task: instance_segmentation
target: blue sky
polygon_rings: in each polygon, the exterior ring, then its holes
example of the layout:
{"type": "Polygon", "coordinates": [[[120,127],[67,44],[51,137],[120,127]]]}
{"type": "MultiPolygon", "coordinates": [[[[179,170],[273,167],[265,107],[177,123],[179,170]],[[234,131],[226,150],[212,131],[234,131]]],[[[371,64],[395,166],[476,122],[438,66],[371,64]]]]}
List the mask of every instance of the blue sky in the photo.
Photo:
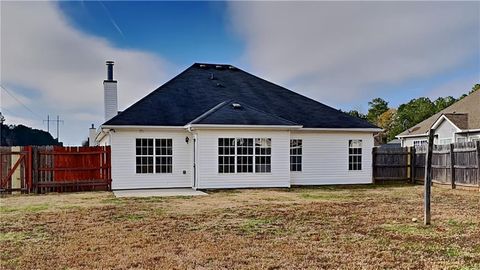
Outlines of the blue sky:
{"type": "Polygon", "coordinates": [[[122,110],[195,62],[229,63],[324,103],[344,110],[355,109],[366,112],[368,101],[375,97],[383,97],[394,107],[416,97],[460,96],[480,81],[480,2],[222,2],[115,2],[82,1],[78,2],[1,2],[1,84],[11,93],[1,90],[1,110],[10,124],[22,123],[38,128],[47,129],[43,121],[48,113],[53,116],[60,115],[65,122],[61,129],[61,138],[67,145],[76,145],[86,138],[90,123],[101,124],[103,116],[103,95],[102,81],[105,76],[104,60],[115,60],[115,76],[118,81],[119,109],[122,110]]]}

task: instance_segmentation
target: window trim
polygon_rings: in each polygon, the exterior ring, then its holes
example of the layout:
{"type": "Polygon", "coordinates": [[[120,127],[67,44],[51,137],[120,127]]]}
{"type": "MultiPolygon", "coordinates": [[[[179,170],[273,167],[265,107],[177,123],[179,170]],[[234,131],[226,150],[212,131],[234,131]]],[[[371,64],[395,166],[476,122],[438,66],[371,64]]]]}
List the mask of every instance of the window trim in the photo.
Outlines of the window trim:
{"type": "Polygon", "coordinates": [[[162,138],[150,137],[136,137],[135,140],[135,170],[134,170],[136,175],[144,175],[163,174],[161,175],[169,174],[173,174],[174,170],[174,142],[173,138],[169,137],[162,138]],[[153,170],[154,171],[145,173],[139,172],[141,173],[137,172],[137,165],[136,158],[139,157],[152,157],[153,159],[153,170]],[[136,151],[137,147],[136,142],[138,140],[143,140],[141,139],[153,140],[152,145],[153,151],[152,155],[137,155],[136,151]],[[157,144],[156,146],[157,140],[163,140],[171,140],[171,155],[157,155],[156,152],[157,144]],[[156,166],[157,164],[156,159],[157,157],[161,158],[162,157],[171,157],[171,171],[169,172],[157,172],[156,170],[156,166]]]}
{"type": "Polygon", "coordinates": [[[294,139],[290,139],[290,172],[293,173],[301,173],[303,170],[303,139],[295,138],[294,139]],[[292,165],[293,165],[292,161],[292,157],[300,157],[300,163],[294,163],[297,169],[296,170],[292,170],[292,165]],[[300,149],[300,154],[293,154],[292,151],[294,149],[300,149]],[[300,142],[300,144],[298,147],[298,142],[296,147],[292,147],[292,142],[295,141],[300,142]],[[300,166],[300,170],[298,170],[298,166],[300,166]]]}
{"type": "MultiPolygon", "coordinates": [[[[223,137],[217,137],[217,171],[217,175],[229,175],[236,174],[243,175],[254,174],[258,174],[256,173],[263,175],[272,173],[272,141],[273,141],[271,137],[240,137],[227,136],[223,137]],[[237,167],[238,162],[237,161],[237,140],[240,139],[253,139],[253,147],[252,164],[253,168],[252,172],[238,172],[237,167]],[[219,145],[218,143],[220,139],[234,139],[234,146],[235,152],[233,156],[235,157],[234,160],[234,172],[220,172],[219,167],[219,161],[218,159],[220,156],[219,152],[218,154],[219,145]],[[270,172],[256,172],[256,164],[255,159],[257,155],[255,153],[255,140],[257,139],[269,139],[270,141],[270,172]]],[[[248,155],[243,155],[243,154],[239,156],[250,156],[248,155]]]]}
{"type": "Polygon", "coordinates": [[[174,154],[173,156],[174,143],[173,138],[155,138],[154,141],[154,170],[155,174],[173,174],[174,165],[174,154]],[[170,157],[171,159],[171,164],[167,164],[166,166],[170,166],[171,168],[169,172],[167,169],[167,172],[157,172],[157,164],[156,160],[157,158],[161,158],[163,157],[170,157]],[[171,151],[171,154],[169,155],[167,154],[163,155],[161,154],[157,155],[156,153],[157,147],[157,140],[160,141],[160,140],[164,140],[168,143],[169,139],[171,142],[171,144],[169,148],[167,143],[167,145],[166,149],[168,150],[170,147],[171,151]]]}
{"type": "Polygon", "coordinates": [[[348,160],[347,164],[348,168],[348,171],[352,172],[355,171],[363,171],[363,145],[363,140],[361,139],[349,139],[348,142],[348,160]],[[351,147],[351,145],[353,141],[361,142],[360,143],[360,147],[351,147]],[[359,157],[360,159],[359,163],[358,161],[356,162],[350,161],[350,157],[359,157]],[[356,153],[350,153],[350,149],[360,149],[360,154],[356,153]],[[359,169],[354,167],[354,165],[359,165],[359,169]]]}

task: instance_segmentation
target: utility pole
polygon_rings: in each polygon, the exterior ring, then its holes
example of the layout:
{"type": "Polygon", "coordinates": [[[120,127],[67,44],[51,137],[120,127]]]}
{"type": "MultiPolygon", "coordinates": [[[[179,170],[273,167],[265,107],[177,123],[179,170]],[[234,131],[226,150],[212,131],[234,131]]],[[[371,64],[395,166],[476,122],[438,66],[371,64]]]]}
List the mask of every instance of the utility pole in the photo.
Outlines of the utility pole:
{"type": "Polygon", "coordinates": [[[47,115],[47,119],[42,121],[45,123],[46,121],[47,125],[47,131],[49,134],[50,130],[49,132],[49,126],[50,120],[49,115],[47,115]]]}
{"type": "Polygon", "coordinates": [[[48,116],[47,114],[47,119],[42,121],[47,123],[47,132],[51,133],[50,132],[49,127],[50,122],[56,122],[56,130],[57,136],[56,138],[59,143],[59,124],[62,123],[63,125],[64,121],[65,120],[60,120],[60,118],[58,114],[56,120],[50,120],[49,114],[48,116]]]}
{"type": "Polygon", "coordinates": [[[62,120],[60,120],[59,115],[57,115],[56,123],[57,125],[57,140],[59,143],[59,123],[61,122],[63,125],[64,121],[62,120]]]}

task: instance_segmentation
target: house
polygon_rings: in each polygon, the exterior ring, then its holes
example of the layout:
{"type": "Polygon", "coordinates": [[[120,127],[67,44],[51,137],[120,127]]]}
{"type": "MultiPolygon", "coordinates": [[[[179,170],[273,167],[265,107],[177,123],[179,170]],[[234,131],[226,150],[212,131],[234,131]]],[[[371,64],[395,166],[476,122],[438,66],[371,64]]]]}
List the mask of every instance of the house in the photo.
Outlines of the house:
{"type": "Polygon", "coordinates": [[[396,136],[401,142],[401,146],[415,146],[427,143],[428,137],[428,132],[432,127],[435,131],[434,144],[448,144],[456,142],[463,142],[480,140],[480,91],[474,91],[474,92],[434,115],[396,136]]]}
{"type": "Polygon", "coordinates": [[[196,63],[122,112],[117,114],[116,82],[113,78],[113,62],[108,62],[108,79],[104,81],[105,113],[106,121],[100,128],[95,140],[98,145],[111,145],[112,157],[112,189],[121,189],[192,187],[196,189],[259,187],[289,187],[293,185],[356,184],[372,182],[371,153],[374,141],[373,134],[380,131],[376,126],[260,78],[231,65],[203,64],[196,63]]]}

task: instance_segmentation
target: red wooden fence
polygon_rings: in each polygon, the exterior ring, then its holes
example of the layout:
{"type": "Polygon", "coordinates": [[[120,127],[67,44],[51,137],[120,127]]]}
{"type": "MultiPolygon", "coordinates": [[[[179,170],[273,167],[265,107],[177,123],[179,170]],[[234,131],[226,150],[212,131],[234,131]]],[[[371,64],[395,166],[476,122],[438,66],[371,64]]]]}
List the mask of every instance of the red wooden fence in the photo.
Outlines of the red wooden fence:
{"type": "MultiPolygon", "coordinates": [[[[111,190],[111,151],[109,146],[103,147],[72,147],[50,146],[23,147],[21,152],[25,152],[25,157],[23,160],[25,163],[25,188],[21,191],[42,193],[47,192],[67,192],[76,191],[107,190],[111,190]]],[[[3,158],[16,153],[2,150],[1,165],[2,187],[2,191],[12,191],[7,183],[12,181],[11,176],[16,169],[8,162],[9,158],[3,158]]]]}

